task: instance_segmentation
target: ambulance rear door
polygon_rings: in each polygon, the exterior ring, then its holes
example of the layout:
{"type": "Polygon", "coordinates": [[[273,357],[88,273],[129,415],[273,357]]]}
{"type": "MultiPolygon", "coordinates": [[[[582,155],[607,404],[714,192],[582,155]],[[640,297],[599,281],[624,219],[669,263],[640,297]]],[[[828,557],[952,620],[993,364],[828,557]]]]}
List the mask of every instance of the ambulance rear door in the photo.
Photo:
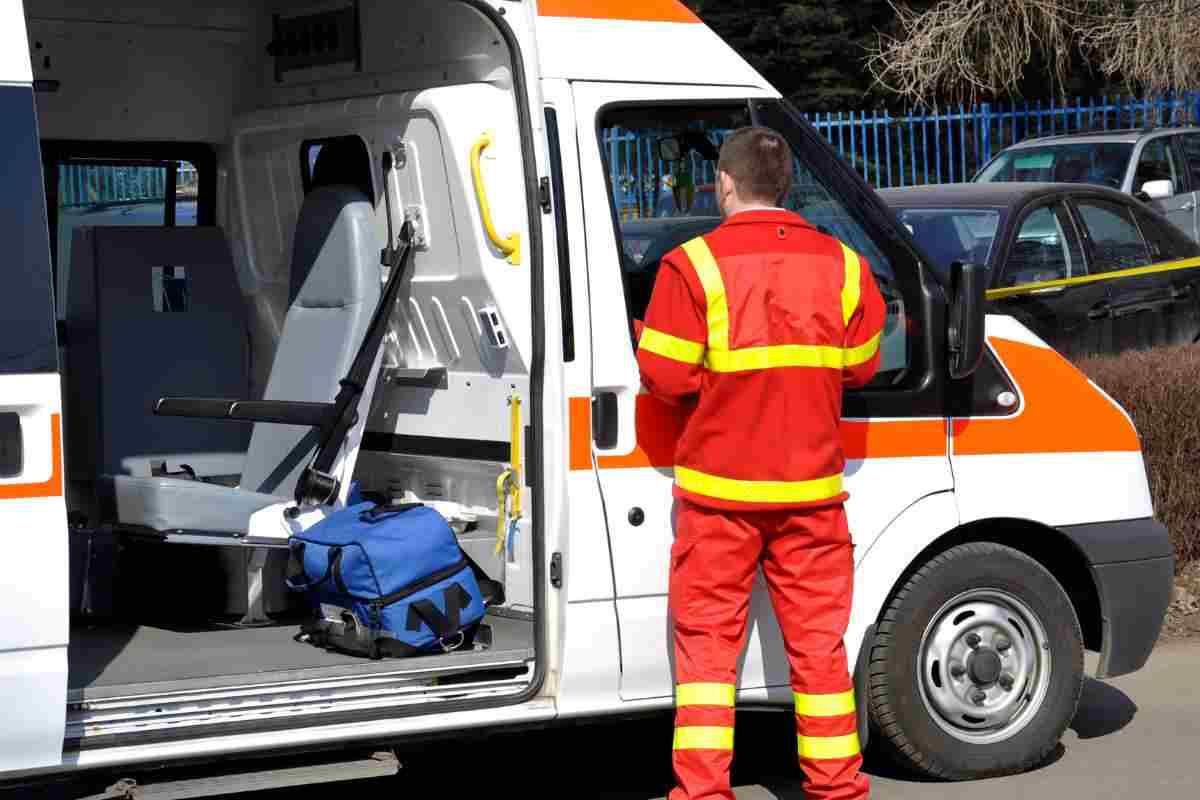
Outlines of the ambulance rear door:
{"type": "Polygon", "coordinates": [[[0,705],[6,718],[0,728],[0,771],[45,767],[61,763],[65,720],[68,629],[68,569],[66,513],[64,505],[61,402],[46,215],[31,69],[21,2],[0,6],[0,190],[3,194],[0,216],[0,270],[4,280],[0,296],[0,534],[5,552],[0,560],[0,705]]]}
{"type": "MultiPolygon", "coordinates": [[[[593,372],[591,416],[592,449],[604,503],[613,567],[621,647],[621,697],[627,701],[670,697],[673,685],[667,597],[672,524],[673,454],[681,422],[670,408],[641,392],[630,320],[642,318],[651,293],[659,256],[720,223],[713,184],[715,163],[697,154],[681,167],[660,161],[654,142],[666,135],[701,134],[715,145],[730,128],[755,122],[776,127],[788,138],[796,155],[796,185],[788,205],[843,240],[870,261],[888,300],[888,320],[882,343],[883,365],[874,386],[847,397],[843,434],[849,459],[845,484],[852,497],[848,509],[858,563],[873,541],[900,512],[923,496],[952,489],[941,395],[939,342],[933,332],[944,326],[940,302],[922,281],[915,254],[890,233],[896,223],[865,185],[812,130],[784,112],[774,100],[747,102],[748,89],[579,82],[573,84],[585,207],[593,372]]],[[[749,639],[741,667],[741,689],[778,687],[771,700],[790,699],[788,661],[760,574],[752,597],[749,639]]]]}

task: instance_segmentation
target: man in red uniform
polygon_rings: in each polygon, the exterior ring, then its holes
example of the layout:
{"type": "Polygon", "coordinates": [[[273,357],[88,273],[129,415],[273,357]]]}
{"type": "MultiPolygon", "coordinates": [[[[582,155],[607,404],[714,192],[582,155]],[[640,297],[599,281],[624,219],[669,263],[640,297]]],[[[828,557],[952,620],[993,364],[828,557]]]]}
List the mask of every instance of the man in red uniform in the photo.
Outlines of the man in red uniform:
{"type": "Polygon", "coordinates": [[[843,455],[839,430],[843,388],[864,386],[877,370],[885,306],[867,262],[839,241],[816,230],[796,214],[775,206],[792,184],[792,155],[786,142],[770,129],[746,128],[729,135],[720,152],[717,187],[724,222],[713,231],[664,256],[643,326],[639,326],[638,360],[645,389],[689,416],[675,455],[676,536],[671,555],[670,598],[676,661],[676,723],[673,761],[677,784],[669,800],[733,800],[729,772],[732,759],[735,689],[753,579],[761,563],[789,656],[798,736],[798,751],[807,796],[824,800],[860,799],[869,795],[857,736],[855,700],[843,641],[852,604],[853,547],[843,507],[843,455]]]}

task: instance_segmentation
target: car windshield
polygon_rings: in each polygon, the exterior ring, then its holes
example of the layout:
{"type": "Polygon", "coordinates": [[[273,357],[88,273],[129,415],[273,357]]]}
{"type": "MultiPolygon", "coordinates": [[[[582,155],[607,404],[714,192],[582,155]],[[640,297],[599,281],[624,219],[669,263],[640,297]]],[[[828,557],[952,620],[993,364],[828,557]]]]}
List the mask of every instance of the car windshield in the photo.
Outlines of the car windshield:
{"type": "Polygon", "coordinates": [[[934,268],[943,279],[948,278],[951,264],[956,261],[988,265],[995,236],[1000,224],[1002,210],[998,208],[959,208],[947,207],[935,208],[894,206],[893,210],[899,220],[909,231],[932,262],[934,268]]]}
{"type": "Polygon", "coordinates": [[[1123,142],[1086,142],[1017,148],[1003,152],[975,178],[975,182],[1055,182],[1100,184],[1114,188],[1121,188],[1134,144],[1123,142]]]}

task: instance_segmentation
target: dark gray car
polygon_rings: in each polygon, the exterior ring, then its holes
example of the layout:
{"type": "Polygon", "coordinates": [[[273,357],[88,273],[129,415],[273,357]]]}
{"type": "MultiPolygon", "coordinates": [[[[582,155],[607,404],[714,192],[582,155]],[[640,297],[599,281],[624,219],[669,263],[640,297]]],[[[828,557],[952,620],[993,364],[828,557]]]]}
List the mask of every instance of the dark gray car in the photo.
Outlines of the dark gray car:
{"type": "Polygon", "coordinates": [[[954,261],[982,263],[989,267],[989,312],[1012,315],[1061,352],[1070,356],[1117,353],[1134,348],[1194,342],[1200,337],[1200,247],[1151,207],[1119,191],[1089,184],[1019,183],[967,183],[879,190],[881,196],[927,254],[934,269],[946,277],[954,261]]]}

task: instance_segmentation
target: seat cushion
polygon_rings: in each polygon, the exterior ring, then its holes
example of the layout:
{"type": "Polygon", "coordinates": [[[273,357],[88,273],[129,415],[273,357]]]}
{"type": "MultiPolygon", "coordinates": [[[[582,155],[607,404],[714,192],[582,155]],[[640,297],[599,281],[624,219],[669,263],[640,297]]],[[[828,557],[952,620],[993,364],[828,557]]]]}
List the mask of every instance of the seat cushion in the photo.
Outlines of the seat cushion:
{"type": "Polygon", "coordinates": [[[112,505],[111,514],[119,524],[148,528],[159,532],[182,531],[213,532],[242,534],[247,531],[251,515],[262,508],[280,502],[283,498],[195,480],[172,478],[117,475],[108,477],[103,483],[112,505]]]}

